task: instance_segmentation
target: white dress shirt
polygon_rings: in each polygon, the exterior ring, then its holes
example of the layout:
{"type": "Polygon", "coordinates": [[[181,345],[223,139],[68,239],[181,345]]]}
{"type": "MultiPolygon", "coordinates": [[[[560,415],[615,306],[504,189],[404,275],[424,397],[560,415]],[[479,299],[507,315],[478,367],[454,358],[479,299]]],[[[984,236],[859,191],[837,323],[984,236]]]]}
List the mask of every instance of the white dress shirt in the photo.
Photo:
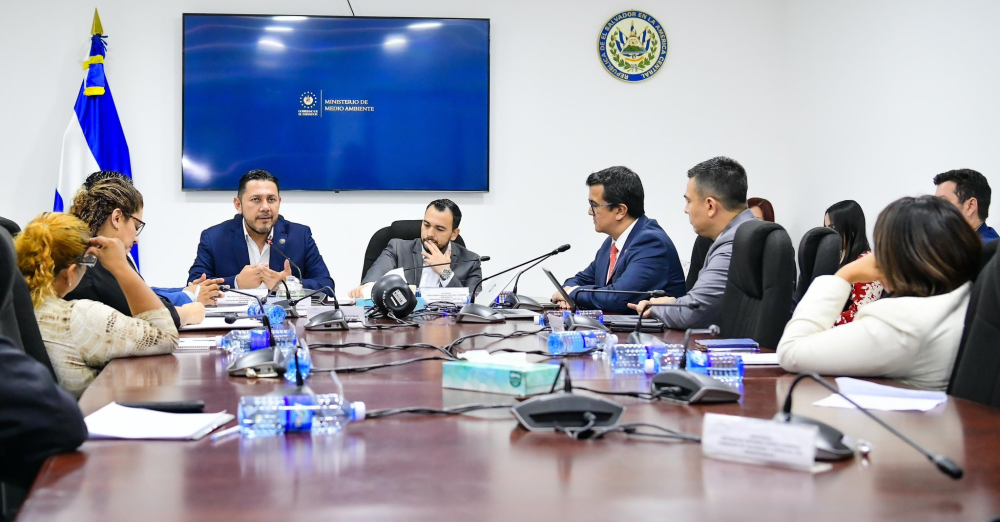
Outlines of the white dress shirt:
{"type": "MultiPolygon", "coordinates": [[[[433,268],[429,267],[425,261],[422,269],[419,287],[447,287],[454,275],[454,271],[449,278],[442,280],[437,272],[433,268]]],[[[450,241],[444,252],[450,260],[451,257],[450,246],[450,241]]]]}
{"type": "MultiPolygon", "coordinates": [[[[245,220],[243,221],[244,234],[247,245],[250,265],[262,264],[269,265],[270,253],[270,244],[265,242],[263,249],[259,249],[253,238],[251,237],[245,220]]],[[[273,239],[273,226],[267,238],[268,243],[273,239]]],[[[234,278],[234,287],[239,290],[238,280],[234,278]]],[[[265,284],[261,283],[261,287],[265,284]]]]}

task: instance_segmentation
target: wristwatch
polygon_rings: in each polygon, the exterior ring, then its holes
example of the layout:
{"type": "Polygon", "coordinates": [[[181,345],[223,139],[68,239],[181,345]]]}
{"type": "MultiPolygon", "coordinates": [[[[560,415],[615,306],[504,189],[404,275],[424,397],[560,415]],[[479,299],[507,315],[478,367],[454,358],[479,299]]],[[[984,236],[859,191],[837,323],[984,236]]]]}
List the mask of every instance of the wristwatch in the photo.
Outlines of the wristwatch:
{"type": "Polygon", "coordinates": [[[453,276],[453,272],[450,268],[446,268],[440,273],[440,277],[441,281],[446,281],[452,277],[453,276]]]}

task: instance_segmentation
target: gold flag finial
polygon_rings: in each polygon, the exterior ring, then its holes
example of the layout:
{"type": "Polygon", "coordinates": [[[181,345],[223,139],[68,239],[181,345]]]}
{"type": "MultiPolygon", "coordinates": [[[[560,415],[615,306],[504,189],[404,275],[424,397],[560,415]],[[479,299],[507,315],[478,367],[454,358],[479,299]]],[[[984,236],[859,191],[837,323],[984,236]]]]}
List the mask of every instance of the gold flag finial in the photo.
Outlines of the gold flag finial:
{"type": "Polygon", "coordinates": [[[101,22],[98,13],[97,8],[95,8],[95,12],[92,25],[92,30],[91,28],[92,35],[103,35],[103,30],[101,22]]]}

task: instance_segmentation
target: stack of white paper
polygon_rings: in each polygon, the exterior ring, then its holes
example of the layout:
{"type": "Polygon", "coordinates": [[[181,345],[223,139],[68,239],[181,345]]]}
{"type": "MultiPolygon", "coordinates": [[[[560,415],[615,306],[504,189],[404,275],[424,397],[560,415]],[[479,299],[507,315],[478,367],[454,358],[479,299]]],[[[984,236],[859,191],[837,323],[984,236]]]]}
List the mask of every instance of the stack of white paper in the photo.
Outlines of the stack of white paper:
{"type": "Polygon", "coordinates": [[[778,365],[778,357],[776,353],[738,353],[742,359],[745,366],[774,366],[778,365]]]}
{"type": "Polygon", "coordinates": [[[146,409],[125,407],[113,402],[86,417],[85,420],[91,439],[151,439],[174,440],[196,440],[202,438],[213,430],[233,420],[234,416],[223,412],[207,414],[184,414],[160,412],[146,409]]]}
{"type": "Polygon", "coordinates": [[[213,337],[183,337],[179,339],[178,351],[204,351],[208,350],[215,345],[216,339],[213,337]]]}
{"type": "MultiPolygon", "coordinates": [[[[841,377],[836,379],[839,390],[859,405],[867,409],[886,411],[904,411],[909,410],[928,411],[947,400],[947,395],[943,392],[905,389],[877,384],[852,378],[841,377]]],[[[838,395],[831,395],[813,404],[817,406],[847,408],[855,407],[838,395]]]]}

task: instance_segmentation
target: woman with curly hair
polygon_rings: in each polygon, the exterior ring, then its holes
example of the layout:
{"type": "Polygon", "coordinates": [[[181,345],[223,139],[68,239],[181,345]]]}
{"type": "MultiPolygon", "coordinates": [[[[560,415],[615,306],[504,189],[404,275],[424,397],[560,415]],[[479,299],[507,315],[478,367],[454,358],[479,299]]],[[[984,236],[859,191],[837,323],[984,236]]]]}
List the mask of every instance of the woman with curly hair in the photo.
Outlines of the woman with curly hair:
{"type": "Polygon", "coordinates": [[[108,362],[114,358],[172,353],[178,345],[178,333],[169,313],[162,302],[128,263],[123,245],[119,240],[102,237],[91,238],[88,226],[75,217],[61,213],[44,213],[30,222],[15,240],[19,269],[27,281],[40,331],[59,383],[78,398],[108,362]],[[132,316],[123,314],[105,304],[89,300],[68,301],[62,298],[78,285],[89,267],[99,262],[115,277],[128,303],[132,316]]]}

